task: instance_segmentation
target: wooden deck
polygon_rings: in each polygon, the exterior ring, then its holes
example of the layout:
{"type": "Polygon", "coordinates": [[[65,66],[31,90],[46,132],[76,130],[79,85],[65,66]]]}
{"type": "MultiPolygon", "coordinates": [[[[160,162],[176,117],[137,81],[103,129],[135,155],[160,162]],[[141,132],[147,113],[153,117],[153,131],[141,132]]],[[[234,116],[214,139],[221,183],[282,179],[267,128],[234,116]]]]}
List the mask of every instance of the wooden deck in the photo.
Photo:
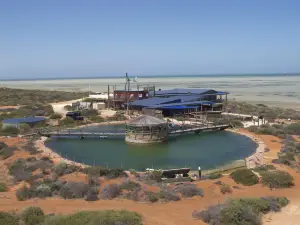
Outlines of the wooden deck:
{"type": "MultiPolygon", "coordinates": [[[[50,137],[63,138],[71,137],[86,138],[116,138],[125,137],[125,131],[123,132],[94,132],[78,131],[68,130],[52,131],[40,130],[39,133],[42,136],[50,137]]],[[[206,126],[197,126],[189,128],[170,130],[169,133],[170,136],[183,134],[190,133],[199,133],[203,131],[207,131],[222,130],[226,129],[230,126],[228,125],[214,125],[210,124],[206,126]]]]}

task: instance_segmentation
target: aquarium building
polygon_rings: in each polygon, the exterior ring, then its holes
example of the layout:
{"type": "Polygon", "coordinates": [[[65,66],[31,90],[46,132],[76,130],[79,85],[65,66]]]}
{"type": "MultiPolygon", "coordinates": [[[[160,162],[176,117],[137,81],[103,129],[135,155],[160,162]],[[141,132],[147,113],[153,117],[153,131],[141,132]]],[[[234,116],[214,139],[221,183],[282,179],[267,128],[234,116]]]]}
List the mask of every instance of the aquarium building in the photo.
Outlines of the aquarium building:
{"type": "Polygon", "coordinates": [[[218,91],[211,89],[180,89],[177,88],[169,90],[160,90],[156,92],[154,97],[145,99],[137,100],[129,103],[130,109],[137,110],[141,110],[144,108],[149,108],[153,109],[162,110],[165,116],[169,116],[173,114],[177,114],[181,112],[196,110],[210,112],[222,112],[227,104],[227,98],[228,92],[218,91]]]}

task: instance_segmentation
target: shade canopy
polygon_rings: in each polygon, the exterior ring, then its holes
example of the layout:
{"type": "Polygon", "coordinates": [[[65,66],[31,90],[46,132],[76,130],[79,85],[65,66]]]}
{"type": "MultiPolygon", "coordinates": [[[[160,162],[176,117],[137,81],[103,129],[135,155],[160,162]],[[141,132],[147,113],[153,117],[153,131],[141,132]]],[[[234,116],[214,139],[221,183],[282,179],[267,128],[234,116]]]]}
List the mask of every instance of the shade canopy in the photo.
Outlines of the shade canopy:
{"type": "Polygon", "coordinates": [[[165,120],[155,117],[147,115],[142,115],[129,121],[128,125],[135,126],[149,126],[165,124],[168,123],[165,120]]]}

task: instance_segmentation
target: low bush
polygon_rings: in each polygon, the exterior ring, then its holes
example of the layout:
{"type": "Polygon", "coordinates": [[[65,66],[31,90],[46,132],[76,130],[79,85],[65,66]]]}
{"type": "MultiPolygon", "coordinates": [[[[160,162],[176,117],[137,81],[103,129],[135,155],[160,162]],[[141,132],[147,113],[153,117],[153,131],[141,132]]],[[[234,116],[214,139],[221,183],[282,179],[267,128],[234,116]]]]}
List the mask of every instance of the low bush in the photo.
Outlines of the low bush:
{"type": "Polygon", "coordinates": [[[276,170],[276,167],[275,166],[271,164],[266,164],[268,165],[257,166],[259,167],[254,168],[254,171],[259,173],[260,172],[272,170],[276,170]]]}
{"type": "Polygon", "coordinates": [[[196,211],[192,214],[194,218],[200,219],[207,223],[211,225],[262,225],[261,218],[262,214],[265,214],[271,211],[279,212],[278,211],[290,202],[284,197],[267,197],[265,198],[244,198],[232,200],[229,200],[223,204],[217,204],[219,205],[209,207],[207,210],[201,211],[196,211]]]}
{"type": "Polygon", "coordinates": [[[218,179],[222,177],[222,174],[218,173],[213,173],[215,174],[210,174],[208,177],[208,179],[213,179],[211,180],[215,179],[218,179]]]}
{"type": "Polygon", "coordinates": [[[268,202],[269,210],[272,211],[277,212],[281,211],[281,208],[287,205],[288,203],[289,205],[289,200],[285,197],[276,197],[271,196],[267,197],[264,197],[261,199],[268,202]]]}
{"type": "Polygon", "coordinates": [[[3,225],[19,225],[19,220],[17,216],[16,218],[16,216],[9,213],[4,212],[0,212],[0,224],[3,225]]]}
{"type": "Polygon", "coordinates": [[[43,210],[41,208],[32,206],[33,207],[29,207],[24,210],[21,215],[21,218],[25,224],[26,225],[42,225],[44,220],[45,220],[45,216],[43,210]]]}
{"type": "Polygon", "coordinates": [[[85,198],[86,201],[95,201],[99,200],[98,194],[99,194],[98,188],[96,187],[90,187],[88,190],[88,191],[85,198]]]}
{"type": "Polygon", "coordinates": [[[127,181],[122,182],[120,186],[121,190],[123,190],[132,191],[138,189],[138,191],[141,187],[142,186],[138,183],[130,180],[125,180],[127,181]]]}
{"type": "Polygon", "coordinates": [[[21,131],[17,128],[15,127],[5,127],[7,128],[2,128],[0,132],[3,136],[17,136],[20,132],[21,131]]]}
{"type": "Polygon", "coordinates": [[[222,183],[224,184],[220,185],[220,191],[222,194],[231,193],[232,193],[232,191],[231,187],[227,184],[222,183]]]}
{"type": "Polygon", "coordinates": [[[111,210],[107,210],[105,211],[83,211],[72,215],[62,216],[53,216],[49,217],[45,220],[44,225],[82,225],[84,224],[93,225],[142,225],[142,217],[138,214],[134,212],[124,211],[126,210],[119,211],[111,210]]]}
{"type": "Polygon", "coordinates": [[[55,113],[51,115],[50,118],[51,119],[61,119],[62,118],[61,114],[55,113]]]}
{"type": "Polygon", "coordinates": [[[72,126],[76,125],[76,121],[70,117],[66,116],[68,117],[63,118],[65,119],[59,120],[59,126],[72,126]]]}
{"type": "Polygon", "coordinates": [[[115,184],[110,184],[106,186],[102,189],[101,194],[101,198],[104,199],[113,199],[119,196],[121,192],[121,189],[119,185],[115,184]]]}
{"type": "Polygon", "coordinates": [[[177,193],[172,190],[168,189],[163,189],[165,190],[161,190],[159,193],[159,198],[166,201],[179,201],[180,199],[180,198],[177,194],[177,193]]]}
{"type": "Polygon", "coordinates": [[[7,185],[4,183],[0,183],[0,192],[6,192],[8,189],[7,185]]]}
{"type": "Polygon", "coordinates": [[[271,189],[276,188],[288,188],[294,186],[294,179],[288,172],[280,171],[266,171],[268,172],[263,172],[259,174],[262,176],[262,182],[263,184],[271,189]]]}
{"type": "Polygon", "coordinates": [[[4,160],[12,156],[15,150],[16,151],[18,148],[14,146],[10,147],[5,147],[1,149],[0,150],[0,159],[4,160]]]}
{"type": "Polygon", "coordinates": [[[30,190],[27,186],[24,185],[23,187],[19,188],[16,192],[16,196],[19,201],[23,201],[29,199],[31,197],[30,190]]]}
{"type": "Polygon", "coordinates": [[[183,184],[179,186],[175,189],[175,190],[180,192],[183,197],[188,197],[199,196],[203,197],[204,195],[204,193],[202,189],[197,187],[196,185],[192,184],[183,184]]]}
{"type": "Polygon", "coordinates": [[[241,184],[247,186],[251,186],[257,184],[259,181],[259,179],[251,170],[247,169],[238,169],[230,174],[231,177],[236,183],[241,184]]]}
{"type": "Polygon", "coordinates": [[[52,167],[54,168],[52,168],[53,172],[57,175],[60,176],[64,175],[64,174],[68,167],[67,163],[66,163],[63,161],[59,163],[52,167]]]}
{"type": "Polygon", "coordinates": [[[147,200],[153,203],[159,201],[159,195],[156,193],[148,191],[146,191],[145,194],[147,198],[147,200]]]}
{"type": "Polygon", "coordinates": [[[85,196],[88,192],[89,188],[87,184],[80,182],[72,182],[68,181],[70,182],[65,183],[63,187],[60,190],[60,196],[66,199],[79,198],[84,198],[85,196]]]}
{"type": "Polygon", "coordinates": [[[121,177],[127,177],[127,175],[123,169],[117,169],[119,168],[113,169],[109,169],[97,166],[94,166],[86,168],[83,171],[84,173],[93,175],[94,176],[105,176],[106,178],[111,179],[121,177]]]}

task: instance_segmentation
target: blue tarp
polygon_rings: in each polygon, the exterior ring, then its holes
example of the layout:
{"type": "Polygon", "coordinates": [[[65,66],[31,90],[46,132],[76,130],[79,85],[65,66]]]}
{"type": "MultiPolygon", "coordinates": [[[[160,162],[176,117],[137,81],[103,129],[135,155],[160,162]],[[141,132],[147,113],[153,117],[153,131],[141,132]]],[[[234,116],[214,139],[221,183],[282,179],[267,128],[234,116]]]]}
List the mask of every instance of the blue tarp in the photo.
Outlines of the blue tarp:
{"type": "Polygon", "coordinates": [[[14,118],[3,120],[2,123],[12,124],[27,123],[36,123],[42,121],[46,120],[45,119],[44,117],[24,117],[22,118],[14,118]]]}

